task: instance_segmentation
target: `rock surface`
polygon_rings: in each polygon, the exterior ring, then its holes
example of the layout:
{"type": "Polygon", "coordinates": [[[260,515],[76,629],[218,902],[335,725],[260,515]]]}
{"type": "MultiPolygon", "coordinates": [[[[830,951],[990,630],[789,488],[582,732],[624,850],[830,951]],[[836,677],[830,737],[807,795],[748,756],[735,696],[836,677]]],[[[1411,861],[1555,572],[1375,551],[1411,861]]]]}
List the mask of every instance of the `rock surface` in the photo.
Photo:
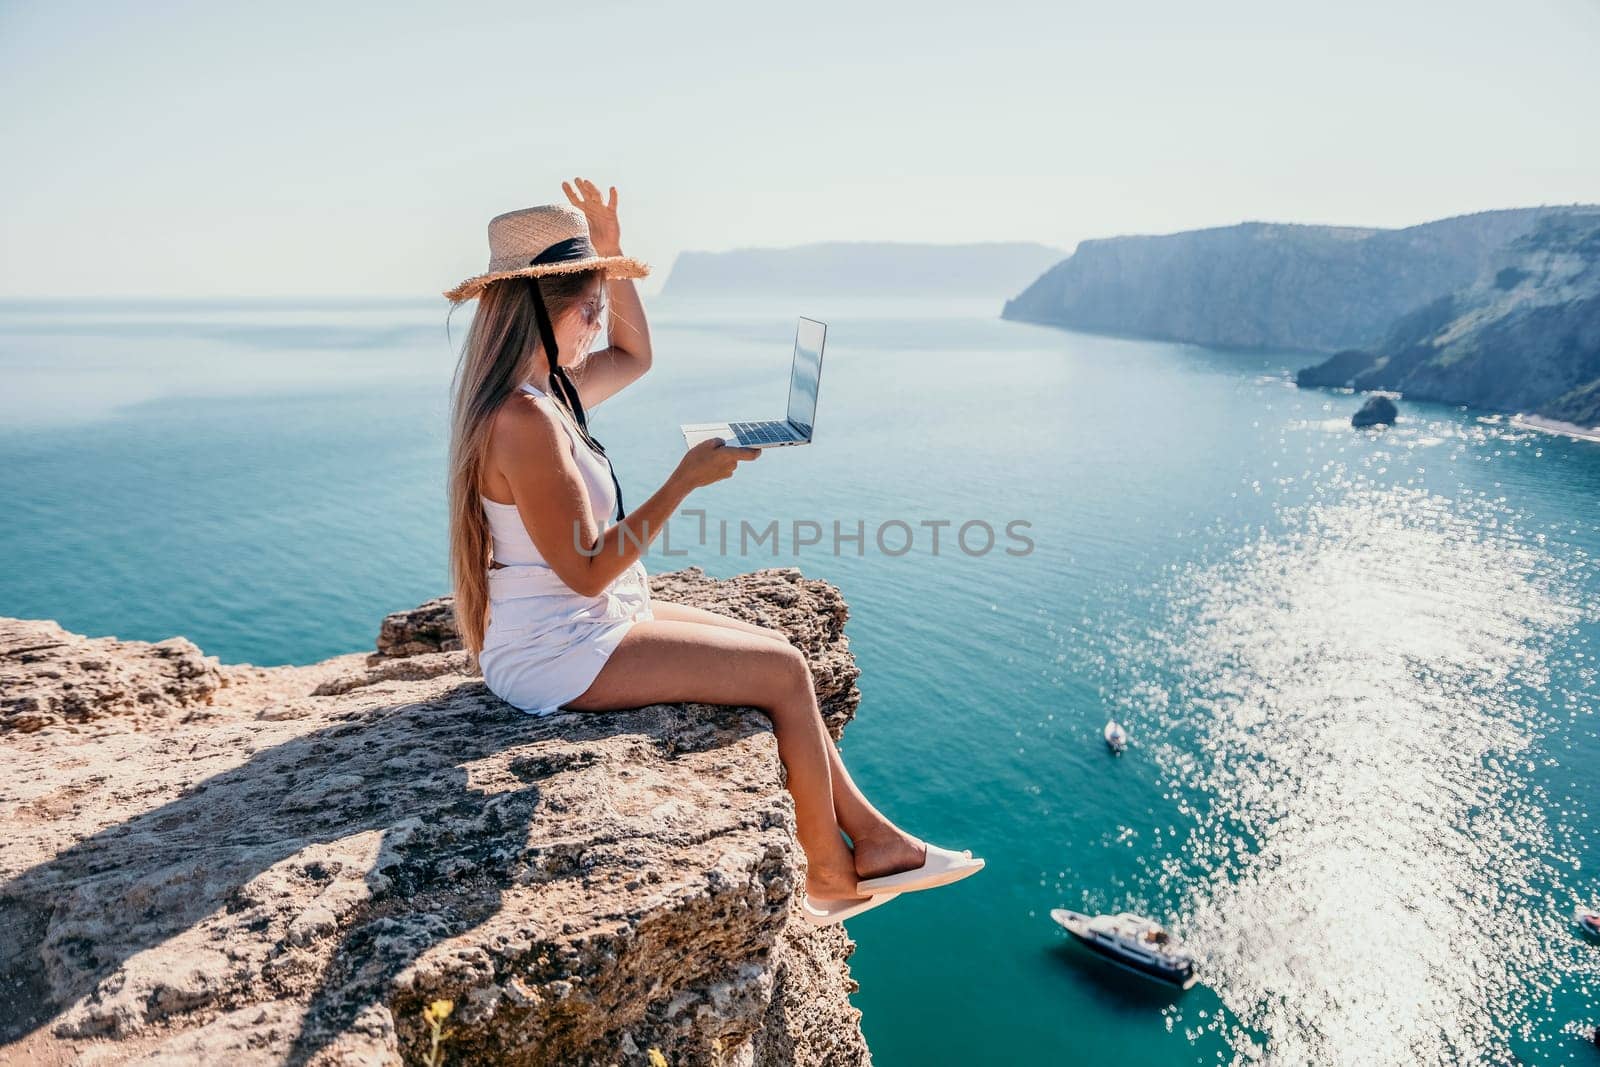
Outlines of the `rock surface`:
{"type": "Polygon", "coordinates": [[[182,721],[189,709],[209,704],[225,679],[218,664],[181,636],[156,643],[87,637],[66,631],[51,620],[0,619],[0,734],[35,731],[51,725],[88,724],[113,715],[142,721],[161,720],[182,721]]]}
{"type": "Polygon", "coordinates": [[[1352,426],[1358,428],[1392,425],[1398,417],[1397,407],[1389,397],[1381,395],[1374,395],[1366,400],[1361,407],[1351,417],[1352,426]]]}
{"type": "MultiPolygon", "coordinates": [[[[867,1064],[846,961],[855,947],[840,927],[813,930],[791,910],[805,871],[770,723],[757,710],[694,705],[530,719],[490,695],[456,642],[445,600],[385,619],[378,654],[351,654],[306,667],[223,666],[180,638],[154,645],[74,636],[47,622],[0,622],[0,677],[5,684],[0,804],[8,830],[0,860],[0,993],[5,999],[0,1063],[417,1063],[429,1040],[422,1009],[436,998],[453,1000],[446,1063],[644,1063],[652,1046],[674,1064],[867,1064]]],[[[693,570],[654,577],[654,594],[779,628],[808,655],[829,730],[837,737],[860,701],[838,591],[786,568],[716,582],[693,570]]]]}

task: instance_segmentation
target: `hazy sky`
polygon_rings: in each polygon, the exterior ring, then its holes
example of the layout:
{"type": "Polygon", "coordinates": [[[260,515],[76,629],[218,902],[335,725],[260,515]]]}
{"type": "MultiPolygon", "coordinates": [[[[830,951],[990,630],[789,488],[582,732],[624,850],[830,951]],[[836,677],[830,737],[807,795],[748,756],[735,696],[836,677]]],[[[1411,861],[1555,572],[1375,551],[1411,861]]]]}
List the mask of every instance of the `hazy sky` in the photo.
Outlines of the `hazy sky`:
{"type": "Polygon", "coordinates": [[[1167,231],[1255,219],[1396,226],[1491,207],[1600,200],[1600,3],[1590,0],[1285,3],[870,3],[551,3],[303,4],[278,0],[264,5],[0,3],[0,138],[0,296],[434,294],[486,263],[485,221],[502,210],[562,199],[559,180],[580,173],[620,187],[626,248],[656,265],[658,285],[677,251],[853,239],[940,241],[1031,239],[1070,248],[1081,237],[1167,231]]]}

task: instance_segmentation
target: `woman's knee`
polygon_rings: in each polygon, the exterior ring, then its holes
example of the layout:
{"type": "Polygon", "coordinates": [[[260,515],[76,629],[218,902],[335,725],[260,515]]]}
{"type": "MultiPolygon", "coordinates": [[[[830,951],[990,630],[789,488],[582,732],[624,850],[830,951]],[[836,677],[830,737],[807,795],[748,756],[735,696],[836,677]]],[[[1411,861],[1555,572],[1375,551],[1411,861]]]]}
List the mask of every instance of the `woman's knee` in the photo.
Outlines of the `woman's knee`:
{"type": "Polygon", "coordinates": [[[781,698],[792,700],[812,697],[814,687],[809,665],[803,653],[792,645],[785,643],[782,647],[773,649],[770,655],[772,663],[771,675],[776,694],[781,698]]]}

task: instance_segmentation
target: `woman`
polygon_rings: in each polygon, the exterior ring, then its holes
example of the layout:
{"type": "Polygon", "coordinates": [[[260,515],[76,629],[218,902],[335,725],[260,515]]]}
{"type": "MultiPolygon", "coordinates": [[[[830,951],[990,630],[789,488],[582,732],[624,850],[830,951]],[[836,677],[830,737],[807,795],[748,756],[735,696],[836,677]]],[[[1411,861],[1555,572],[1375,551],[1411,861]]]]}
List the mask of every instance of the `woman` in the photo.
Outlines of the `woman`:
{"type": "Polygon", "coordinates": [[[547,205],[500,215],[489,223],[490,269],[444,294],[454,303],[479,300],[454,383],[450,472],[451,556],[457,618],[465,646],[477,656],[487,687],[528,714],[625,709],[670,701],[759,707],[769,715],[794,801],[798,835],[809,860],[803,915],[818,925],[841,921],[906,891],[946,884],[980,870],[984,861],[917,840],[876,810],[851,780],[821,719],[807,662],[782,633],[695,608],[652,601],[640,556],[693,489],[730,477],[739,463],[756,459],[760,451],[709,440],[690,449],[661,489],[628,513],[608,457],[587,430],[587,412],[642,376],[653,362],[649,331],[632,279],[648,274],[648,266],[622,253],[615,187],[604,198],[594,183],[578,177],[562,187],[571,205],[547,205]],[[606,308],[610,314],[606,348],[591,352],[606,308]]]}

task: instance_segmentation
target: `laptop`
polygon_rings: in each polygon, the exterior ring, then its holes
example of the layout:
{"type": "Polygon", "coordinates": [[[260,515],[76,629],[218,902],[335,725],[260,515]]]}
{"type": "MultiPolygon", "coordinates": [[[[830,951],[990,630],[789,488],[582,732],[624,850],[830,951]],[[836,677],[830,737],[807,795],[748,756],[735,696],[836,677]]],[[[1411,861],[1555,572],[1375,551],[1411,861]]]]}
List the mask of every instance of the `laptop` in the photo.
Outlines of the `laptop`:
{"type": "Polygon", "coordinates": [[[688,445],[692,446],[710,438],[719,437],[731,445],[760,448],[807,444],[812,440],[819,387],[821,366],[827,328],[824,323],[801,316],[798,321],[791,373],[787,414],[784,419],[682,425],[681,429],[688,445]]]}

